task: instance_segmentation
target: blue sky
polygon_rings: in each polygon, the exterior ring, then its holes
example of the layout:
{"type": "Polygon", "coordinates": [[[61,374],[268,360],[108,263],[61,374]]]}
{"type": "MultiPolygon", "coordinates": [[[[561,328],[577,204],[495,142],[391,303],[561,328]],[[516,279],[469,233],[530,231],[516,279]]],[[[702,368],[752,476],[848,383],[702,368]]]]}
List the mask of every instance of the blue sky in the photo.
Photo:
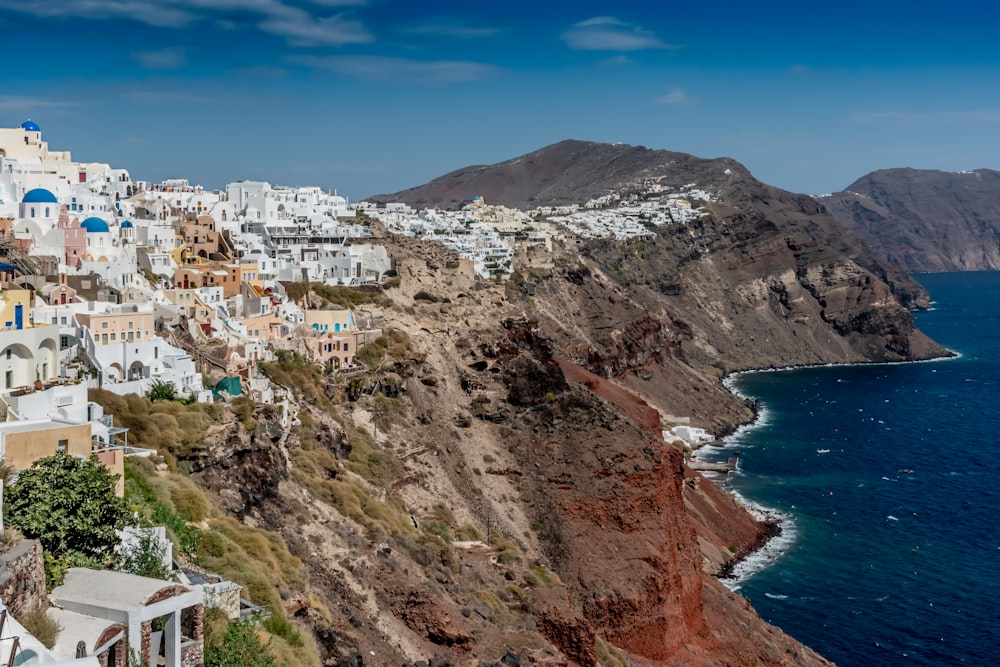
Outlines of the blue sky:
{"type": "Polygon", "coordinates": [[[183,176],[214,189],[239,178],[334,188],[353,199],[416,185],[464,165],[498,162],[567,138],[626,143],[740,160],[760,179],[793,191],[819,193],[839,190],[872,169],[903,166],[952,170],[1000,167],[1000,50],[995,43],[1000,11],[985,2],[706,2],[527,2],[481,3],[351,0],[0,0],[0,31],[7,60],[0,72],[0,126],[14,127],[29,116],[38,123],[52,149],[72,150],[76,160],[108,162],[145,181],[183,176]]]}

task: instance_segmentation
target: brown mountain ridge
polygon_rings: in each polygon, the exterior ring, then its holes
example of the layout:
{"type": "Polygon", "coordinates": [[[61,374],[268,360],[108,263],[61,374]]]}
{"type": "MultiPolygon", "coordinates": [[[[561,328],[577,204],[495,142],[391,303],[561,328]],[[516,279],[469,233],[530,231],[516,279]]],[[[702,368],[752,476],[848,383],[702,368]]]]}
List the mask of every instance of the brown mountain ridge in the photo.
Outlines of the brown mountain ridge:
{"type": "Polygon", "coordinates": [[[931,170],[888,169],[873,172],[852,183],[845,191],[817,198],[825,208],[844,226],[884,258],[910,272],[1000,270],[1000,172],[984,169],[956,173],[931,170]]]}
{"type": "Polygon", "coordinates": [[[731,159],[705,160],[686,154],[637,146],[571,140],[566,140],[519,157],[492,165],[476,165],[462,168],[434,179],[426,184],[391,194],[373,195],[367,199],[376,202],[402,202],[417,208],[456,208],[468,203],[476,196],[483,196],[486,202],[522,209],[583,203],[638,179],[673,173],[697,177],[706,171],[717,170],[720,174],[727,168],[746,169],[731,159]]]}

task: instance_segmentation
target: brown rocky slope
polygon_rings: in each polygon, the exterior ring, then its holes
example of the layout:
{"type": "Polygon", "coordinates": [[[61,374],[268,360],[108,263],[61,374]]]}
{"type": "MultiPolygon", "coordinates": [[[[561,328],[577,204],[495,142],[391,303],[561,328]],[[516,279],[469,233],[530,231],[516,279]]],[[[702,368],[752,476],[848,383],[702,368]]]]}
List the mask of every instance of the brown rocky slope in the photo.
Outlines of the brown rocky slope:
{"type": "MultiPolygon", "coordinates": [[[[236,422],[191,464],[196,476],[229,514],[279,533],[310,570],[310,598],[286,592],[287,610],[316,636],[325,664],[445,664],[716,665],[819,665],[827,662],[757,616],[748,603],[715,580],[733,555],[756,547],[769,533],[714,484],[685,467],[683,450],[664,443],[658,432],[677,415],[721,435],[754,416],[749,406],[726,391],[719,380],[726,371],[784,365],[922,359],[945,352],[915,329],[907,307],[927,300],[921,288],[841,231],[815,201],[763,186],[731,160],[698,163],[698,177],[721,194],[704,219],[659,230],[652,239],[628,243],[593,242],[558,249],[544,267],[524,263],[507,283],[477,280],[449,250],[410,239],[386,239],[400,282],[387,292],[393,303],[367,306],[371,318],[396,331],[369,373],[350,380],[328,377],[310,384],[292,367],[282,378],[292,395],[299,425],[290,435],[268,428],[266,419],[249,435],[236,422]]],[[[696,179],[677,171],[679,184],[696,179]]]]}

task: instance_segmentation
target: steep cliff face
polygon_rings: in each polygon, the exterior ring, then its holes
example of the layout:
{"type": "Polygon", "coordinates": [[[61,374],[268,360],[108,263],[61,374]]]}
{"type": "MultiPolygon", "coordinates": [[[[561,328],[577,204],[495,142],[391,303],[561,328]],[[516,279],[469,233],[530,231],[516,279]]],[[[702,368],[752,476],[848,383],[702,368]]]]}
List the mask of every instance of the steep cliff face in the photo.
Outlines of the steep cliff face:
{"type": "Polygon", "coordinates": [[[918,359],[944,352],[914,328],[908,308],[925,303],[927,295],[900,270],[883,263],[842,230],[816,201],[764,186],[730,160],[695,161],[663,166],[667,185],[696,181],[720,195],[702,218],[662,229],[650,239],[627,243],[593,241],[557,251],[543,269],[526,263],[506,284],[482,281],[462,272],[453,253],[420,241],[385,238],[401,283],[369,314],[387,328],[406,332],[368,379],[393,374],[392,392],[370,395],[332,376],[308,388],[289,375],[300,426],[288,436],[262,428],[251,437],[235,427],[193,468],[227,512],[278,532],[310,569],[314,601],[288,600],[289,613],[314,631],[328,665],[361,656],[370,664],[403,665],[435,657],[438,664],[534,664],[747,665],[829,664],[758,617],[748,603],[714,579],[733,555],[757,547],[770,533],[709,480],[685,467],[683,449],[663,443],[661,429],[684,418],[721,436],[754,416],[750,407],[726,391],[719,379],[729,370],[800,364],[918,359]]]}
{"type": "MultiPolygon", "coordinates": [[[[901,271],[876,259],[863,245],[841,231],[829,215],[809,199],[755,184],[737,183],[724,190],[722,203],[709,206],[710,215],[699,221],[667,229],[652,239],[626,244],[599,241],[582,250],[594,270],[604,273],[603,285],[613,284],[623,305],[609,303],[602,310],[607,321],[629,322],[643,312],[657,314],[677,341],[683,341],[684,361],[699,368],[714,366],[725,370],[836,362],[893,361],[941,355],[944,351],[916,330],[908,308],[928,303],[925,292],[901,271]]],[[[584,285],[565,295],[567,299],[604,299],[584,285]]]]}
{"type": "Polygon", "coordinates": [[[987,270],[1000,269],[1000,172],[985,169],[956,173],[929,170],[891,169],[873,172],[852,183],[845,191],[818,198],[843,226],[851,231],[881,256],[910,272],[987,270]]]}
{"type": "MultiPolygon", "coordinates": [[[[439,326],[467,325],[447,338],[431,330],[415,336],[413,356],[395,367],[405,377],[407,416],[380,436],[379,454],[403,460],[405,469],[381,488],[353,471],[350,459],[330,460],[323,477],[349,486],[362,503],[356,515],[337,497],[332,484],[309,479],[303,468],[318,450],[315,445],[269,437],[267,420],[251,435],[234,422],[219,432],[219,444],[200,457],[197,476],[245,521],[278,531],[309,567],[314,596],[330,607],[332,622],[303,600],[289,600],[288,611],[315,633],[328,664],[344,663],[359,654],[370,664],[397,664],[435,657],[439,664],[489,664],[513,650],[521,661],[554,665],[594,665],[617,653],[640,665],[787,664],[828,664],[787,636],[763,623],[746,603],[711,578],[730,546],[750,548],[765,530],[708,481],[685,468],[682,451],[661,441],[657,411],[622,387],[558,357],[552,340],[533,319],[494,316],[514,304],[499,301],[501,288],[489,288],[445,308],[413,302],[414,319],[439,326]],[[424,527],[442,518],[442,503],[453,516],[444,523],[474,525],[491,545],[447,546],[408,526],[410,519],[424,527]],[[269,491],[247,496],[240,489],[257,474],[269,491]],[[287,454],[292,467],[279,465],[287,454]]],[[[299,415],[328,425],[333,434],[320,449],[340,453],[351,437],[322,411],[301,403],[299,415]]],[[[341,403],[334,416],[367,423],[372,403],[341,403]]]]}

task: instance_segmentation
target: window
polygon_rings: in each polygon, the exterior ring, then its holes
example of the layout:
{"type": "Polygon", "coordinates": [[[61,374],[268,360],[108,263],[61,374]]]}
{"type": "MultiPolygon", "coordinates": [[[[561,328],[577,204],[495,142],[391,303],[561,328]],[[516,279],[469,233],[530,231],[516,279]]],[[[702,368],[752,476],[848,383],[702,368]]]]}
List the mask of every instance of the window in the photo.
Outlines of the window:
{"type": "Polygon", "coordinates": [[[128,329],[130,330],[134,329],[134,323],[133,321],[129,321],[128,325],[128,329]]]}
{"type": "Polygon", "coordinates": [[[60,439],[58,442],[57,449],[58,453],[66,453],[68,446],[68,439],[60,439]]]}
{"type": "Polygon", "coordinates": [[[102,324],[101,328],[103,329],[107,329],[108,327],[108,322],[104,321],[102,324]]]}

